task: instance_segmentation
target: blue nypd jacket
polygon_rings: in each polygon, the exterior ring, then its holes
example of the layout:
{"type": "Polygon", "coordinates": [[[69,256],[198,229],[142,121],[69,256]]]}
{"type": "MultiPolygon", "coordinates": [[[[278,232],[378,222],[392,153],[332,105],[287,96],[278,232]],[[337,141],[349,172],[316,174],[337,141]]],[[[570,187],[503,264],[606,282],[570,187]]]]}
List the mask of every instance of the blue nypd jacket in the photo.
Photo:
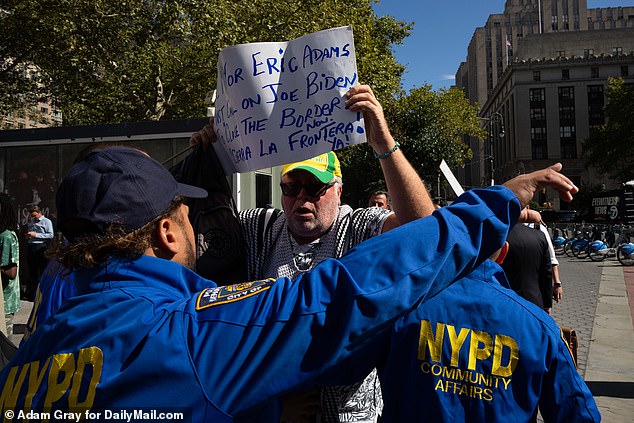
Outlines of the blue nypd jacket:
{"type": "Polygon", "coordinates": [[[592,395],[576,369],[570,352],[555,321],[539,307],[521,297],[509,288],[503,269],[492,261],[488,260],[476,270],[425,302],[415,310],[395,322],[386,358],[378,368],[383,391],[384,408],[381,422],[403,422],[418,421],[447,422],[529,422],[539,406],[544,422],[599,422],[600,415],[592,395]]]}
{"type": "Polygon", "coordinates": [[[467,192],[457,202],[427,218],[416,221],[360,244],[341,259],[329,259],[296,280],[265,280],[220,287],[178,264],[146,255],[134,261],[113,258],[101,267],[75,273],[78,292],[51,318],[40,325],[0,374],[0,411],[14,410],[18,419],[28,410],[41,413],[79,412],[88,420],[101,420],[115,412],[181,413],[192,422],[230,422],[236,416],[282,393],[320,383],[344,384],[359,380],[373,368],[389,338],[391,323],[475,268],[501,246],[521,209],[513,193],[502,187],[467,192]]]}
{"type": "Polygon", "coordinates": [[[40,279],[35,296],[33,307],[26,326],[22,342],[25,342],[41,323],[49,317],[57,312],[64,300],[76,294],[76,288],[73,281],[74,277],[72,272],[70,272],[60,263],[56,260],[50,260],[47,265],[40,279]]]}

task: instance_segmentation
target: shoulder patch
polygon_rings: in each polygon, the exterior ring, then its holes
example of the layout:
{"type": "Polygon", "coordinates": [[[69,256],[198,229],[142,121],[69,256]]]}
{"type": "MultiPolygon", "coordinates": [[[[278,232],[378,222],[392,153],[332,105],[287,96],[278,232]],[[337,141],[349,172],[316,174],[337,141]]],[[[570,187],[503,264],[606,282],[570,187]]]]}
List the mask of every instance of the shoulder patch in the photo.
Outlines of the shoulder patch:
{"type": "Polygon", "coordinates": [[[247,282],[231,285],[204,289],[199,295],[197,299],[196,306],[197,311],[210,307],[238,301],[260,293],[269,289],[275,281],[274,279],[266,279],[257,281],[247,282]]]}

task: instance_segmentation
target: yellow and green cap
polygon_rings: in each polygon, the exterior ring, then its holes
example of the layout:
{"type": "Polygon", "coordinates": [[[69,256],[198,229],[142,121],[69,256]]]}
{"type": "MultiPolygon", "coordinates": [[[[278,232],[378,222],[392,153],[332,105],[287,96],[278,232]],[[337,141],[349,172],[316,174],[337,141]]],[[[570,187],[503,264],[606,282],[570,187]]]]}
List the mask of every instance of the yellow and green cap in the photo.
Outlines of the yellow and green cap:
{"type": "Polygon", "coordinates": [[[332,150],[328,152],[313,158],[298,162],[287,164],[282,167],[281,175],[283,176],[292,171],[299,170],[304,170],[310,173],[320,181],[325,184],[330,182],[335,176],[341,178],[342,178],[340,163],[336,155],[332,150]]]}

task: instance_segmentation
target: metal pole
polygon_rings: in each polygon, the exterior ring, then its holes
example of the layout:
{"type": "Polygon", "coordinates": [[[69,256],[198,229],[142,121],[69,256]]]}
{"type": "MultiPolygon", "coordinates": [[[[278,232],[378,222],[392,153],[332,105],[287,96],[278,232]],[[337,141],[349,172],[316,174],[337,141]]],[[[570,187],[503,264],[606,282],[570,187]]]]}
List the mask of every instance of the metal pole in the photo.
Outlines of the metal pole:
{"type": "Polygon", "coordinates": [[[494,146],[494,127],[493,129],[494,119],[490,118],[489,122],[490,126],[490,138],[489,165],[490,175],[491,179],[490,184],[492,187],[495,183],[494,172],[494,156],[493,152],[494,146]]]}

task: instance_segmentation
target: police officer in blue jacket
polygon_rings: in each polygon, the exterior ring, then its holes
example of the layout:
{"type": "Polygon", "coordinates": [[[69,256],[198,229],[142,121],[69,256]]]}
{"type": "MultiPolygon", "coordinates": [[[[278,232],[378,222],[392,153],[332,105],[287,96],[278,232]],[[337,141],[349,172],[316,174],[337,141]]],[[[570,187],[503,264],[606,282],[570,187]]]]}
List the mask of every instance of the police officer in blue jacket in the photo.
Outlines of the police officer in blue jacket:
{"type": "Polygon", "coordinates": [[[253,281],[221,288],[190,270],[195,261],[194,237],[182,196],[199,197],[207,194],[201,189],[177,183],[162,165],[140,151],[120,146],[94,150],[71,168],[57,192],[58,223],[71,243],[58,253],[58,259],[74,273],[78,294],[67,300],[62,308],[35,331],[0,374],[0,407],[4,416],[29,420],[83,418],[90,421],[134,418],[138,420],[186,418],[190,421],[231,422],[234,417],[286,392],[305,389],[318,383],[343,384],[362,378],[378,361],[379,347],[389,341],[389,325],[419,303],[470,272],[503,244],[508,232],[535,191],[546,184],[556,187],[568,201],[578,189],[560,172],[560,165],[511,180],[505,186],[470,191],[449,207],[362,244],[340,259],[327,260],[295,281],[283,279],[253,281]]]}
{"type": "Polygon", "coordinates": [[[386,350],[386,358],[378,368],[384,395],[382,422],[416,422],[421,415],[433,422],[534,422],[538,407],[544,422],[598,422],[601,418],[591,392],[577,371],[571,354],[555,321],[538,306],[524,299],[511,289],[502,268],[492,260],[488,260],[478,268],[394,323],[390,343],[386,350]]]}

